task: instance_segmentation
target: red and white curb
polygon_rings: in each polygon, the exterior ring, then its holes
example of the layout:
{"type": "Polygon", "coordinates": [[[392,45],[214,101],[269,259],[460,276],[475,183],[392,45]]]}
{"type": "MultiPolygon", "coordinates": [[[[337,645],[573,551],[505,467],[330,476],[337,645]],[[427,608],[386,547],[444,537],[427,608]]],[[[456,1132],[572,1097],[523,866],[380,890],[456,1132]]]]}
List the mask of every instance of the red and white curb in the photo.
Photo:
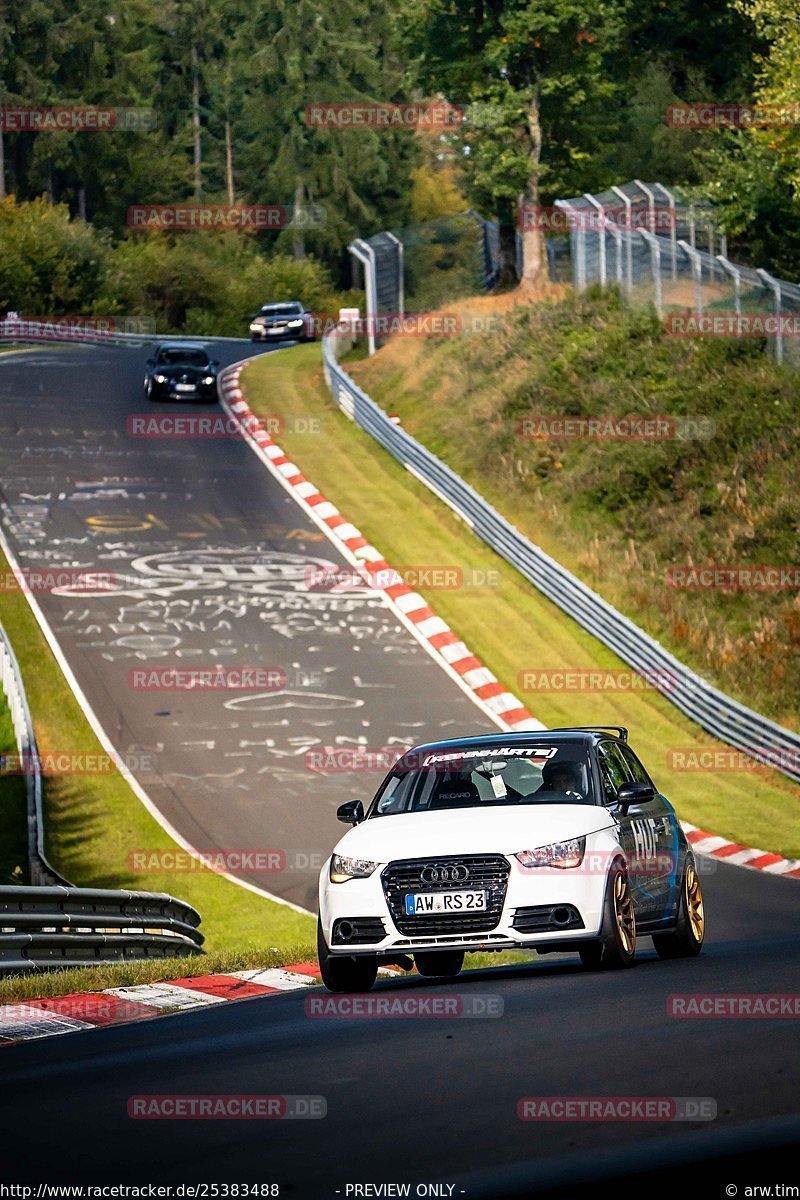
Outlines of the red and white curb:
{"type": "Polygon", "coordinates": [[[243,432],[262,460],[337,547],[346,559],[358,568],[368,585],[383,594],[395,613],[440,664],[498,725],[504,730],[540,730],[545,728],[514,695],[505,689],[494,675],[432,609],[424,598],[407,585],[381,554],[317,489],[274,441],[245,401],[239,380],[244,364],[236,364],[226,370],[220,379],[222,405],[241,421],[243,432]]]}
{"type": "MultiPolygon", "coordinates": [[[[360,568],[371,583],[370,576],[379,574],[382,581],[392,574],[397,581],[375,589],[383,592],[394,609],[437,659],[477,701],[502,728],[513,730],[545,730],[546,726],[534,718],[517,697],[506,691],[494,676],[430,607],[425,599],[406,585],[383,557],[316,487],[287,456],[266,431],[245,400],[239,381],[245,362],[229,367],[220,378],[223,406],[241,421],[244,434],[263,462],[339,548],[346,558],[360,568]]],[[[800,861],[741,845],[705,832],[686,822],[681,824],[696,853],[726,860],[730,864],[800,879],[800,861]]]]}
{"type": "Polygon", "coordinates": [[[305,962],[282,968],[241,970],[226,974],[193,976],[169,981],[113,988],[98,992],[74,994],[56,998],[33,999],[20,1003],[0,1006],[0,1045],[156,1017],[171,1012],[180,1011],[228,1001],[283,993],[309,987],[318,982],[319,970],[317,963],[305,962]]]}
{"type": "Polygon", "coordinates": [[[724,861],[732,865],[758,870],[768,874],[800,879],[800,860],[787,858],[778,854],[748,847],[702,830],[684,820],[682,827],[695,853],[724,861]]]}

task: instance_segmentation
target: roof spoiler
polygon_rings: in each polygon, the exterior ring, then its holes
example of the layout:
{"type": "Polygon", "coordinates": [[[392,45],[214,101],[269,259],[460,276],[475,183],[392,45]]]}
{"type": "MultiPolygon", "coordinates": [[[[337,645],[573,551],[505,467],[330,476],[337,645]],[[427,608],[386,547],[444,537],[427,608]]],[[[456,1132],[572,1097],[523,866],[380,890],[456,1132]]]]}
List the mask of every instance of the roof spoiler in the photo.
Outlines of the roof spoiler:
{"type": "Polygon", "coordinates": [[[628,742],[628,730],[626,727],[610,725],[594,725],[596,726],[578,727],[559,727],[547,730],[546,732],[600,732],[610,730],[615,732],[623,742],[628,742]]]}

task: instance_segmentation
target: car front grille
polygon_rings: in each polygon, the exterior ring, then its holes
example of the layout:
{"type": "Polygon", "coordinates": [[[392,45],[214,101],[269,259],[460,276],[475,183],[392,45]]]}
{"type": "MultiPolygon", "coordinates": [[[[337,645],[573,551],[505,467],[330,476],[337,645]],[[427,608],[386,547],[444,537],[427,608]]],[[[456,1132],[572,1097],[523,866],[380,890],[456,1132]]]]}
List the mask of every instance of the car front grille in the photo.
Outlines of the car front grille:
{"type": "Polygon", "coordinates": [[[412,936],[436,936],[485,932],[495,928],[499,921],[505,899],[510,869],[508,861],[503,856],[450,856],[398,861],[389,864],[384,870],[381,877],[388,908],[395,925],[402,934],[412,936]],[[487,892],[487,911],[430,914],[411,916],[405,914],[405,897],[407,893],[460,891],[473,889],[487,892]],[[459,877],[452,880],[433,883],[423,879],[422,872],[431,867],[445,868],[459,877]],[[464,869],[468,875],[463,879],[464,869]]]}

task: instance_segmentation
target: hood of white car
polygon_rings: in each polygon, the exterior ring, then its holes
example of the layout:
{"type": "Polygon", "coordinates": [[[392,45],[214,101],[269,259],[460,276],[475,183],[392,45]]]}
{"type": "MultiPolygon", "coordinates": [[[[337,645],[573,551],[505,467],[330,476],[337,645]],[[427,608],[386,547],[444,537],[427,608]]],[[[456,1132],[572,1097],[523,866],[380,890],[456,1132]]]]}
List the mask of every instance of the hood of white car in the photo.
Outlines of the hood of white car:
{"type": "Polygon", "coordinates": [[[469,808],[384,816],[363,822],[346,833],[334,849],[337,853],[381,863],[399,859],[454,855],[499,853],[508,855],[554,842],[591,834],[615,824],[610,812],[598,806],[577,804],[544,804],[485,808],[469,808]]]}

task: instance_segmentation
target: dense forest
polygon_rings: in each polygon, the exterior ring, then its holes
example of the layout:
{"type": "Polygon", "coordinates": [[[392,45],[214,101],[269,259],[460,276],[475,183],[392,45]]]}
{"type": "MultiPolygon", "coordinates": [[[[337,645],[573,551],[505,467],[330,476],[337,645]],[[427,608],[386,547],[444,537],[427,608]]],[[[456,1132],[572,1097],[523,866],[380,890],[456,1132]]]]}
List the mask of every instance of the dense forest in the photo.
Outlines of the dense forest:
{"type": "MultiPolygon", "coordinates": [[[[0,285],[0,307],[39,311],[85,311],[90,300],[131,313],[155,307],[173,329],[184,326],[191,308],[229,310],[222,280],[234,265],[241,278],[262,277],[252,296],[270,291],[264,263],[277,258],[277,295],[306,290],[306,302],[319,303],[350,284],[348,240],[472,207],[498,219],[508,241],[520,202],[542,203],[638,177],[695,189],[713,201],[740,257],[792,278],[800,269],[796,216],[800,210],[800,121],[764,128],[690,130],[668,125],[664,111],[675,103],[770,101],[789,105],[800,92],[800,16],[794,0],[407,0],[390,5],[359,0],[274,0],[269,4],[229,0],[32,0],[0,10],[0,106],[6,111],[35,106],[145,109],[153,118],[134,130],[25,129],[4,118],[0,135],[0,285]],[[280,228],[234,232],[166,232],[127,224],[131,205],[282,205],[289,216],[280,228]],[[443,98],[461,114],[454,127],[437,130],[313,125],[308,105],[426,102],[443,98]],[[310,224],[300,219],[310,208],[322,217],[310,224]],[[68,258],[61,276],[52,266],[68,258]]],[[[540,264],[535,237],[526,246],[526,273],[534,276],[540,264]]]]}

